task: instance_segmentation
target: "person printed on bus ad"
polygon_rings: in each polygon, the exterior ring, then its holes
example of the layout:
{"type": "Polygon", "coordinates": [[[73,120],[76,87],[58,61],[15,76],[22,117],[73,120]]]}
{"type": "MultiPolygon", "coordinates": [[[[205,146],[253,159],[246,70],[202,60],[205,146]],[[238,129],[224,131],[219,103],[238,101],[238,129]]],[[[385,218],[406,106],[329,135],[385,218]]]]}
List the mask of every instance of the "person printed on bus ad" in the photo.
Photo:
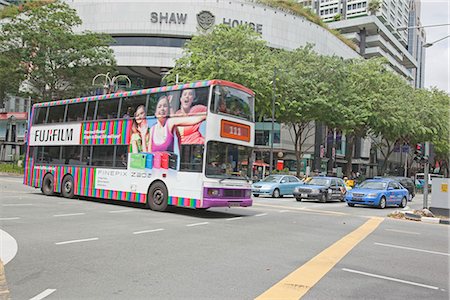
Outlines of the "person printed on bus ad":
{"type": "Polygon", "coordinates": [[[199,123],[205,119],[207,115],[201,115],[186,117],[181,117],[169,118],[170,110],[170,103],[171,97],[165,96],[166,95],[159,97],[155,111],[156,122],[150,129],[150,135],[148,152],[165,151],[174,152],[174,140],[176,133],[175,131],[178,126],[191,126],[199,123]]]}
{"type": "MultiPolygon", "coordinates": [[[[208,108],[204,105],[200,104],[193,105],[194,100],[196,95],[194,89],[187,89],[183,90],[180,98],[180,109],[174,114],[177,116],[187,116],[199,114],[206,114],[208,108]]],[[[200,123],[195,124],[187,126],[178,126],[177,128],[180,139],[181,145],[188,144],[204,144],[204,138],[200,132],[200,123]]]]}
{"type": "Polygon", "coordinates": [[[149,129],[148,124],[146,119],[145,106],[140,104],[136,109],[135,114],[134,112],[134,117],[131,130],[132,131],[130,143],[131,145],[131,152],[134,153],[144,152],[147,151],[149,142],[149,129]]]}

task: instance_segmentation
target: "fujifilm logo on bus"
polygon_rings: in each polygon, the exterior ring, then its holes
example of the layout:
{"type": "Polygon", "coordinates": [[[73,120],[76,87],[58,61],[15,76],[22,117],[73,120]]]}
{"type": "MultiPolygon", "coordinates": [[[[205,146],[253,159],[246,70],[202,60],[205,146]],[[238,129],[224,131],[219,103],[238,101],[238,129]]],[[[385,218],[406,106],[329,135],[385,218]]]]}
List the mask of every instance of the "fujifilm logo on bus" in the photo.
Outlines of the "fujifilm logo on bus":
{"type": "Polygon", "coordinates": [[[76,145],[80,143],[81,124],[74,125],[48,125],[32,127],[30,137],[30,144],[31,146],[35,145],[39,146],[40,145],[76,145]]]}
{"type": "Polygon", "coordinates": [[[73,139],[73,128],[69,128],[71,129],[59,129],[51,130],[53,129],[41,130],[36,130],[34,134],[34,141],[45,142],[59,142],[72,141],[73,139]]]}

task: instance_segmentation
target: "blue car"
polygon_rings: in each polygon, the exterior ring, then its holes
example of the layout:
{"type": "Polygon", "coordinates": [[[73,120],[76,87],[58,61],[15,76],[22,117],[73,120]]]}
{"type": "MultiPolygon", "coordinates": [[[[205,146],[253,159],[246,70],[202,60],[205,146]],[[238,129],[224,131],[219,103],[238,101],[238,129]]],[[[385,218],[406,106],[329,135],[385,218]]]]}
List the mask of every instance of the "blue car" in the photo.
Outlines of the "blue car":
{"type": "Polygon", "coordinates": [[[260,195],[266,195],[271,196],[275,198],[281,197],[284,195],[292,195],[295,188],[296,187],[303,184],[297,177],[289,175],[271,175],[266,177],[262,180],[253,184],[252,185],[252,193],[256,198],[260,195]]]}
{"type": "Polygon", "coordinates": [[[396,205],[403,208],[407,205],[407,200],[409,197],[409,191],[395,180],[384,178],[380,179],[371,179],[363,181],[360,185],[347,192],[345,199],[348,205],[352,207],[356,204],[374,206],[383,209],[387,206],[396,205]]]}

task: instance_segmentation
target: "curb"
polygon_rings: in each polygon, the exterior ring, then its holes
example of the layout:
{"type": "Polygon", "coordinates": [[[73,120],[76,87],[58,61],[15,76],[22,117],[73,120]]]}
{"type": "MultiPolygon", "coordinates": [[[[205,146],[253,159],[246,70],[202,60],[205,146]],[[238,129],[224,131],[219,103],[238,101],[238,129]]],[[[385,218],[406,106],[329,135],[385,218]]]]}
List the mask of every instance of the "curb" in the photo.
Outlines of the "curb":
{"type": "Polygon", "coordinates": [[[450,220],[448,219],[444,219],[432,217],[425,217],[418,214],[415,214],[411,212],[404,212],[405,219],[410,220],[417,221],[421,221],[427,223],[435,224],[439,224],[450,225],[450,220]]]}

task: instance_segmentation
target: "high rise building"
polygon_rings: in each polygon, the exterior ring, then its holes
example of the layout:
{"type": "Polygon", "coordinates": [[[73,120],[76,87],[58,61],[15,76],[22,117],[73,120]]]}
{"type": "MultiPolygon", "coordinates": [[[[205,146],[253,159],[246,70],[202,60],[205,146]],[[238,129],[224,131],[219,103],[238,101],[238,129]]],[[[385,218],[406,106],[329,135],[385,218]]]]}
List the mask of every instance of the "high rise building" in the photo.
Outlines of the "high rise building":
{"type": "Polygon", "coordinates": [[[405,29],[409,27],[420,27],[420,0],[300,0],[299,2],[305,7],[309,8],[324,20],[330,27],[338,30],[358,45],[360,54],[366,58],[381,56],[387,59],[391,68],[406,79],[412,85],[418,88],[423,86],[425,55],[423,46],[425,42],[425,32],[421,28],[405,29]]]}

